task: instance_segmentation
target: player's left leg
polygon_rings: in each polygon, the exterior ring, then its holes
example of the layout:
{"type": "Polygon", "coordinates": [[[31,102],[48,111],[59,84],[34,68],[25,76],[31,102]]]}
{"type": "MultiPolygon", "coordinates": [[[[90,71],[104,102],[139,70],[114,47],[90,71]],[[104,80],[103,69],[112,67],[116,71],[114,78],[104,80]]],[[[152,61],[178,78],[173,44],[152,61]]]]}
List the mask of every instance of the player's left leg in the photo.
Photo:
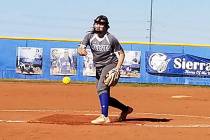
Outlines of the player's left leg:
{"type": "Polygon", "coordinates": [[[94,124],[99,124],[111,122],[110,121],[108,117],[109,98],[108,88],[104,83],[105,76],[108,72],[110,70],[116,66],[116,64],[111,64],[104,67],[98,68],[96,68],[96,75],[97,83],[96,81],[97,90],[100,102],[101,109],[101,113],[102,113],[99,117],[92,121],[90,122],[94,124]]]}
{"type": "Polygon", "coordinates": [[[100,75],[96,77],[100,78],[99,79],[97,83],[97,89],[100,101],[102,113],[106,118],[108,116],[108,112],[109,102],[110,96],[109,91],[109,87],[104,84],[104,80],[107,73],[117,65],[115,64],[111,64],[107,65],[102,68],[98,71],[96,72],[100,75]]]}
{"type": "Polygon", "coordinates": [[[109,100],[109,95],[107,91],[105,89],[103,92],[102,90],[99,94],[100,103],[101,109],[101,115],[97,118],[95,120],[91,121],[91,123],[96,124],[105,124],[110,122],[108,115],[108,110],[109,104],[108,106],[109,100]]]}

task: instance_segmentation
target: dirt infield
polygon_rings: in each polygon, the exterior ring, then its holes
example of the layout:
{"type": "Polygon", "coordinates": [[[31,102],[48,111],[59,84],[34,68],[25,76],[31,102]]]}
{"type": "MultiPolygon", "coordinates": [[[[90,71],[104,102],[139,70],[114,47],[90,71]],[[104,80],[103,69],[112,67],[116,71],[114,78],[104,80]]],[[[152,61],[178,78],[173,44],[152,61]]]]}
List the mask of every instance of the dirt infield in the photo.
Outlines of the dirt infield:
{"type": "Polygon", "coordinates": [[[0,140],[64,140],[68,139],[103,140],[114,140],[118,139],[123,140],[133,139],[154,140],[174,140],[181,139],[198,140],[196,139],[206,140],[210,140],[210,88],[205,87],[175,86],[132,86],[120,84],[112,89],[112,96],[117,98],[124,103],[128,104],[134,108],[134,112],[130,114],[125,122],[116,122],[120,111],[110,107],[109,113],[111,119],[111,123],[106,125],[93,125],[89,122],[100,114],[99,103],[94,84],[76,84],[64,85],[60,83],[42,83],[12,82],[0,82],[0,140]]]}

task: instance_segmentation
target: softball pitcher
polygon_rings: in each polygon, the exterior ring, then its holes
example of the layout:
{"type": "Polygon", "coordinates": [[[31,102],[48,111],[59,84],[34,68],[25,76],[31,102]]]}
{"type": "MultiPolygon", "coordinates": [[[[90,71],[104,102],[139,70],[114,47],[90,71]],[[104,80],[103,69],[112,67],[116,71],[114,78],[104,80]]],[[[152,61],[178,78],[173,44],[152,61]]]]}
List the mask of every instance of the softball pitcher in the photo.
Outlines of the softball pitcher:
{"type": "Polygon", "coordinates": [[[104,83],[105,77],[108,72],[114,68],[117,71],[119,71],[124,60],[125,55],[124,51],[119,42],[113,35],[108,32],[109,26],[108,18],[104,15],[100,15],[94,20],[93,29],[85,36],[77,50],[79,54],[79,55],[83,56],[87,55],[87,51],[86,50],[87,46],[89,46],[93,55],[93,62],[95,63],[96,69],[96,82],[97,92],[99,97],[101,110],[101,115],[97,118],[96,119],[91,121],[91,123],[96,124],[105,124],[110,122],[110,120],[108,116],[108,107],[111,106],[119,109],[122,111],[119,117],[119,121],[123,121],[126,120],[127,115],[131,113],[134,109],[130,107],[123,104],[116,99],[110,96],[110,86],[108,86],[104,83]],[[119,57],[116,56],[116,53],[119,54],[119,57]]]}

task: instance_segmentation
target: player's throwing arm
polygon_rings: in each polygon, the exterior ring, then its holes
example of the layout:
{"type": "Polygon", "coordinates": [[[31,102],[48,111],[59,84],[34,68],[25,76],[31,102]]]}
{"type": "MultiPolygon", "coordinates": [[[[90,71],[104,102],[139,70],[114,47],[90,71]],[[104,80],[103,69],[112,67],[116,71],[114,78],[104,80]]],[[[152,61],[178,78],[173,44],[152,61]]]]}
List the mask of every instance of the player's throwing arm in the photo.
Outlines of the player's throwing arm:
{"type": "Polygon", "coordinates": [[[82,44],[81,43],[77,49],[78,54],[82,56],[86,56],[87,55],[86,46],[82,44]]]}

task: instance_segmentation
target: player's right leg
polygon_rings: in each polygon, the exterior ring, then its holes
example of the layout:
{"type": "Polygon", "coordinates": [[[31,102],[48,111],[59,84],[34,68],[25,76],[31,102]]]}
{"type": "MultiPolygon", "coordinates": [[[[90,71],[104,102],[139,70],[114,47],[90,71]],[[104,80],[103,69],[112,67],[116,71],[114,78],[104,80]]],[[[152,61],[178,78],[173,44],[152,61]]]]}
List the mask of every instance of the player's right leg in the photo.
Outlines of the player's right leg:
{"type": "Polygon", "coordinates": [[[127,116],[127,115],[133,112],[133,108],[129,106],[127,106],[126,109],[122,110],[122,111],[118,119],[118,121],[125,121],[127,116]]]}
{"type": "Polygon", "coordinates": [[[125,121],[128,114],[132,113],[133,112],[133,108],[129,106],[127,106],[120,102],[116,99],[112,97],[110,97],[109,100],[109,105],[116,108],[120,109],[122,111],[118,119],[118,121],[125,121]]]}

